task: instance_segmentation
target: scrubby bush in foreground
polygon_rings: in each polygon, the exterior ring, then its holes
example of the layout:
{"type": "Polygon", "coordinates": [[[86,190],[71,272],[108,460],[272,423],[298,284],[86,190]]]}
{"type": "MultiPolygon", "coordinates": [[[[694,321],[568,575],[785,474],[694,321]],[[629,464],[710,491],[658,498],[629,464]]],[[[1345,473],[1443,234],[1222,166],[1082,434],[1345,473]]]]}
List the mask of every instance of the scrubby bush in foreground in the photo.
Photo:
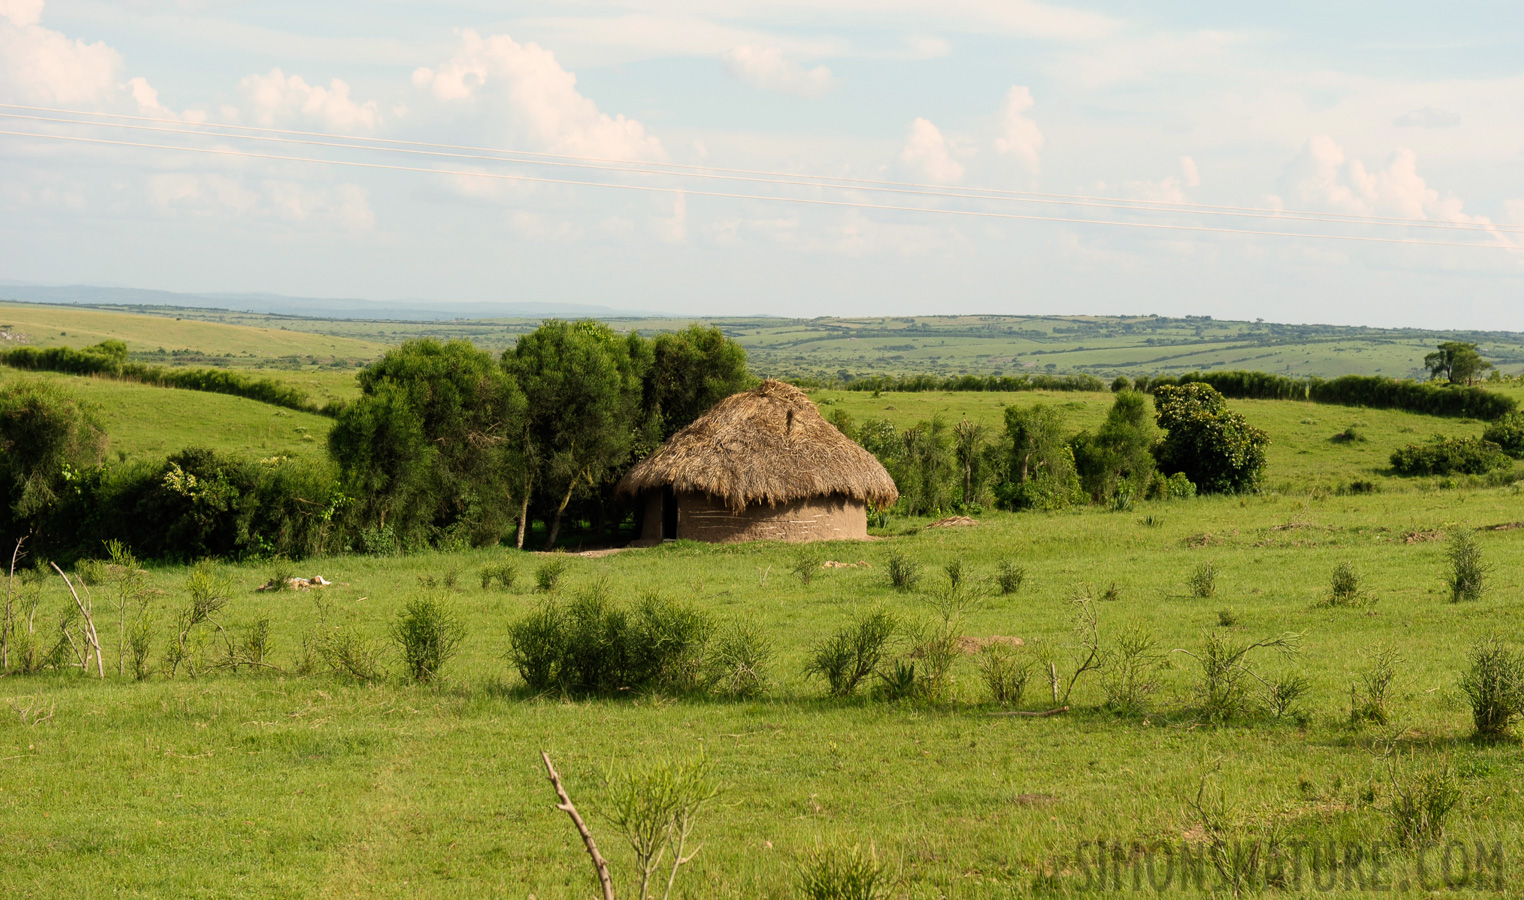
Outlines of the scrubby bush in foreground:
{"type": "Polygon", "coordinates": [[[824,679],[832,696],[843,697],[853,694],[864,679],[877,670],[887,654],[889,643],[900,628],[898,622],[890,613],[879,611],[861,617],[843,627],[812,649],[806,672],[824,679]]]}
{"type": "Polygon", "coordinates": [[[433,595],[420,595],[409,600],[391,627],[390,635],[401,651],[406,672],[417,682],[426,683],[435,681],[444,665],[459,652],[459,647],[466,635],[466,627],[444,599],[433,595]]]}
{"type": "Polygon", "coordinates": [[[1460,686],[1471,707],[1476,734],[1480,737],[1490,739],[1499,737],[1507,733],[1515,720],[1524,712],[1524,656],[1511,650],[1493,635],[1477,643],[1471,650],[1469,668],[1462,678],[1460,686]]]}
{"type": "Polygon", "coordinates": [[[575,695],[614,695],[631,691],[654,690],[689,692],[705,687],[706,683],[727,684],[737,693],[753,690],[765,680],[764,666],[769,654],[758,637],[736,638],[728,632],[718,644],[719,656],[709,656],[714,624],[706,614],[688,605],[650,593],[631,607],[612,601],[608,586],[600,581],[579,592],[569,603],[552,598],[510,626],[508,657],[527,685],[536,692],[558,690],[575,695]],[[719,668],[709,670],[713,678],[706,678],[706,663],[719,668]]]}

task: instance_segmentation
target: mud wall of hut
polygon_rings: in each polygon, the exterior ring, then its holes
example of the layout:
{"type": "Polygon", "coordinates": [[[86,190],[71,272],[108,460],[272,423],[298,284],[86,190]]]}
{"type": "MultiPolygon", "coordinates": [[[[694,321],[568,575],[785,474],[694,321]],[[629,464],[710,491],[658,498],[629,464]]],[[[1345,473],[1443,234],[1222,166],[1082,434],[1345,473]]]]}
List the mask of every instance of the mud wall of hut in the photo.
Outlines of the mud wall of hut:
{"type": "Polygon", "coordinates": [[[750,505],[738,513],[706,495],[683,494],[678,496],[678,537],[685,539],[713,542],[732,542],[762,540],[801,541],[866,539],[866,504],[840,495],[805,499],[773,507],[763,504],[750,505]]]}

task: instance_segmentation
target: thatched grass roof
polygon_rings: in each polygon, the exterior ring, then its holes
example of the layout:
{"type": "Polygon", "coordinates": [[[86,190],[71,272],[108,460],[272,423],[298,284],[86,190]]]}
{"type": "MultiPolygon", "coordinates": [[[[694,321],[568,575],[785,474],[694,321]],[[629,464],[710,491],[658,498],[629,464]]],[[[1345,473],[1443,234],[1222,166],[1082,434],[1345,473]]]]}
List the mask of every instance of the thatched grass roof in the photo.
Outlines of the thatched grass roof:
{"type": "Polygon", "coordinates": [[[784,382],[768,380],[755,389],[726,398],[631,469],[618,484],[617,493],[626,496],[671,485],[675,491],[704,493],[722,500],[735,511],[757,503],[776,505],[806,498],[841,494],[883,509],[896,501],[899,493],[891,477],[877,459],[830,424],[801,390],[784,382]]]}

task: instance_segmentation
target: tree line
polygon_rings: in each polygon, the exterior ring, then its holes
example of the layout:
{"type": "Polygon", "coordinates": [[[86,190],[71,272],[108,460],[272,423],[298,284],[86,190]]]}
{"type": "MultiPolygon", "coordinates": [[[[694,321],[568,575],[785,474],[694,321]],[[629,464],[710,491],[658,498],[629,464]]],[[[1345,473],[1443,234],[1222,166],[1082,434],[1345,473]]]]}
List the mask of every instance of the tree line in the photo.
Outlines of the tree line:
{"type": "Polygon", "coordinates": [[[998,430],[964,419],[953,425],[938,417],[903,430],[877,417],[858,422],[843,410],[832,410],[828,417],[836,427],[874,454],[892,475],[902,495],[895,510],[906,515],[930,515],[948,512],[976,512],[985,508],[1052,510],[1088,502],[1124,508],[1141,499],[1178,498],[1203,493],[1235,493],[1255,490],[1263,474],[1268,437],[1227,406],[1226,398],[1209,384],[1158,385],[1150,414],[1148,397],[1135,389],[1118,391],[1104,423],[1094,431],[1069,432],[1062,407],[1042,403],[1005,409],[1003,428],[998,430]]]}
{"type": "Polygon", "coordinates": [[[389,552],[427,547],[496,544],[512,533],[521,548],[534,521],[545,523],[545,547],[557,544],[565,520],[590,521],[600,537],[625,517],[612,492],[622,472],[723,397],[751,386],[743,349],[716,329],[697,326],[649,339],[590,321],[548,321],[497,358],[465,341],[413,340],[388,352],[358,375],[361,396],[338,412],[325,460],[252,460],[203,448],[188,448],[161,460],[106,460],[107,435],[90,408],[55,385],[21,381],[0,392],[0,536],[29,539],[36,551],[62,557],[93,554],[105,540],[119,539],[145,558],[193,559],[208,556],[303,556],[332,551],[389,552]]]}

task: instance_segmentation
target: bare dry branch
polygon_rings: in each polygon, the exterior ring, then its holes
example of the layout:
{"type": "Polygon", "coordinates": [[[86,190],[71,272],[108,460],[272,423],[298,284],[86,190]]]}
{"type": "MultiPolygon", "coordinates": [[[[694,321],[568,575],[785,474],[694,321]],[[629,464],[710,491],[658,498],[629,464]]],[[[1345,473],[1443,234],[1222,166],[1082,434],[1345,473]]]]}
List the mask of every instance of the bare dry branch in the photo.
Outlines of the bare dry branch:
{"type": "Polygon", "coordinates": [[[607,862],[598,851],[594,839],[565,790],[547,752],[542,751],[542,759],[552,784],[560,802],[556,805],[558,809],[568,814],[577,830],[594,865],[600,881],[604,900],[616,900],[607,862]]]}

